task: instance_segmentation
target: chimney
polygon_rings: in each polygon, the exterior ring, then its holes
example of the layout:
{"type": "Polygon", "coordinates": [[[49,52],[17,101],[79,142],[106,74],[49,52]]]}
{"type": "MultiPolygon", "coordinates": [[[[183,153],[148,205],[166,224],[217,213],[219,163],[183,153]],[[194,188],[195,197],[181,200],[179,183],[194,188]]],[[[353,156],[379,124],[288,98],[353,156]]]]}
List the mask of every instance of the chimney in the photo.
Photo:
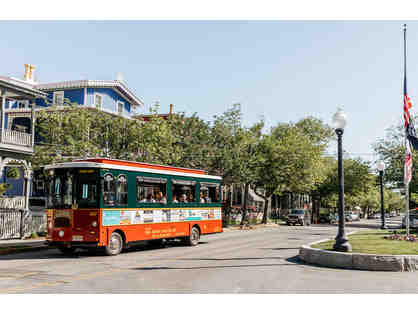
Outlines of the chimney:
{"type": "Polygon", "coordinates": [[[34,71],[35,67],[33,65],[29,64],[25,64],[25,69],[24,80],[30,82],[34,82],[34,71]]]}
{"type": "Polygon", "coordinates": [[[124,78],[122,73],[120,72],[118,72],[117,75],[116,80],[122,82],[124,81],[124,78]]]}
{"type": "Polygon", "coordinates": [[[172,115],[173,111],[173,104],[170,104],[169,114],[172,115]]]}
{"type": "Polygon", "coordinates": [[[29,64],[24,64],[25,68],[24,80],[27,81],[29,80],[29,64]]]}
{"type": "Polygon", "coordinates": [[[34,74],[35,66],[33,65],[29,65],[30,75],[30,81],[34,82],[35,78],[34,80],[34,74]]]}

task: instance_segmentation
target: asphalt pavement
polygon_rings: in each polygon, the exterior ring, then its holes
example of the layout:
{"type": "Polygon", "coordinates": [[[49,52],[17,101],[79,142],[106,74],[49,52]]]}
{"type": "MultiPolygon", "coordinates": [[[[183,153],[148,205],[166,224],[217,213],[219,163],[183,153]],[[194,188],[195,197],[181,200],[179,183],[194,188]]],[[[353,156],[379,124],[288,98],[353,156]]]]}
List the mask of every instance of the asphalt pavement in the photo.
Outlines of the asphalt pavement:
{"type": "MultiPolygon", "coordinates": [[[[324,225],[315,225],[310,227],[288,226],[226,232],[202,237],[200,244],[195,247],[186,247],[176,243],[158,248],[139,246],[117,256],[109,257],[96,253],[80,251],[71,257],[64,256],[56,249],[0,256],[0,293],[194,293],[418,293],[418,273],[373,272],[327,268],[303,264],[297,257],[300,245],[326,238],[334,238],[337,231],[336,226],[324,225]]],[[[378,222],[367,220],[347,224],[347,231],[360,230],[378,226],[378,222]]]]}

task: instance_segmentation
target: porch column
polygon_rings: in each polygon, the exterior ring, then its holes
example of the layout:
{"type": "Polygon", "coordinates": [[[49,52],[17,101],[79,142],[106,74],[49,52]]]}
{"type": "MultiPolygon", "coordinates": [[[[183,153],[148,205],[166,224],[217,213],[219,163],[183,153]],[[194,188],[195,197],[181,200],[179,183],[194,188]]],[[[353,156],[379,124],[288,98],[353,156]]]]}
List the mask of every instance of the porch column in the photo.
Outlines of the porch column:
{"type": "Polygon", "coordinates": [[[24,186],[25,206],[25,210],[29,210],[29,201],[30,193],[32,182],[32,168],[30,162],[25,162],[24,165],[24,186]]]}
{"type": "Polygon", "coordinates": [[[32,149],[34,149],[34,145],[35,133],[34,135],[35,129],[35,101],[34,99],[32,103],[31,114],[31,145],[32,149]]]}
{"type": "Polygon", "coordinates": [[[0,142],[2,142],[4,137],[3,136],[4,128],[4,124],[5,118],[4,113],[6,102],[6,91],[7,90],[3,89],[1,91],[1,100],[0,117],[0,142]]]}

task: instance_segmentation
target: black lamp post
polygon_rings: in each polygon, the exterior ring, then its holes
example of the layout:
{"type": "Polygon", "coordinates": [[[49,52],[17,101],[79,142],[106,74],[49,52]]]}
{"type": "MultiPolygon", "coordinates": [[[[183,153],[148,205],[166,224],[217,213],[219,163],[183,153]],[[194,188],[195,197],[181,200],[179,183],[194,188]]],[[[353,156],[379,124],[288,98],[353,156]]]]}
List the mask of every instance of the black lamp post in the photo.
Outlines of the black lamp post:
{"type": "Polygon", "coordinates": [[[383,174],[385,167],[385,165],[383,161],[381,161],[377,166],[380,176],[380,183],[381,201],[381,229],[387,229],[386,224],[385,226],[385,221],[384,202],[384,195],[383,178],[383,174]]]}
{"type": "Polygon", "coordinates": [[[346,114],[341,109],[337,109],[339,110],[334,114],[333,119],[333,123],[335,127],[335,131],[338,137],[338,188],[339,192],[338,211],[339,220],[338,221],[338,233],[335,239],[334,250],[344,252],[349,252],[353,250],[349,242],[345,232],[345,225],[344,202],[344,175],[343,171],[342,150],[342,136],[344,132],[344,128],[346,124],[347,118],[346,114]]]}

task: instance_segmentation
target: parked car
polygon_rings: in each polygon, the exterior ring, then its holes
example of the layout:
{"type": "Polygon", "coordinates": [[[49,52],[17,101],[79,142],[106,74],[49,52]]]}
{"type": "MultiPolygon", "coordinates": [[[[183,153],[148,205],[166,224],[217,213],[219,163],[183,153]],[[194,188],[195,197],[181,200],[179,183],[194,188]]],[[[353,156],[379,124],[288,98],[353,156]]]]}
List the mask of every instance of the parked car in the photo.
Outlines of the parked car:
{"type": "Polygon", "coordinates": [[[360,217],[357,213],[349,211],[349,212],[346,213],[346,221],[360,221],[360,217]]]}
{"type": "Polygon", "coordinates": [[[319,217],[318,222],[321,223],[331,223],[332,219],[333,221],[334,215],[330,213],[327,214],[320,214],[319,217]]]}
{"type": "Polygon", "coordinates": [[[381,215],[378,213],[374,213],[372,216],[373,219],[380,219],[381,215]]]}
{"type": "MultiPolygon", "coordinates": [[[[410,211],[409,220],[410,228],[418,228],[418,211],[410,211]]],[[[402,228],[406,228],[406,215],[404,215],[402,219],[402,228]]]]}
{"type": "Polygon", "coordinates": [[[286,221],[287,225],[294,225],[299,224],[303,226],[306,225],[310,225],[311,220],[311,216],[309,210],[303,209],[291,209],[286,221]]]}

